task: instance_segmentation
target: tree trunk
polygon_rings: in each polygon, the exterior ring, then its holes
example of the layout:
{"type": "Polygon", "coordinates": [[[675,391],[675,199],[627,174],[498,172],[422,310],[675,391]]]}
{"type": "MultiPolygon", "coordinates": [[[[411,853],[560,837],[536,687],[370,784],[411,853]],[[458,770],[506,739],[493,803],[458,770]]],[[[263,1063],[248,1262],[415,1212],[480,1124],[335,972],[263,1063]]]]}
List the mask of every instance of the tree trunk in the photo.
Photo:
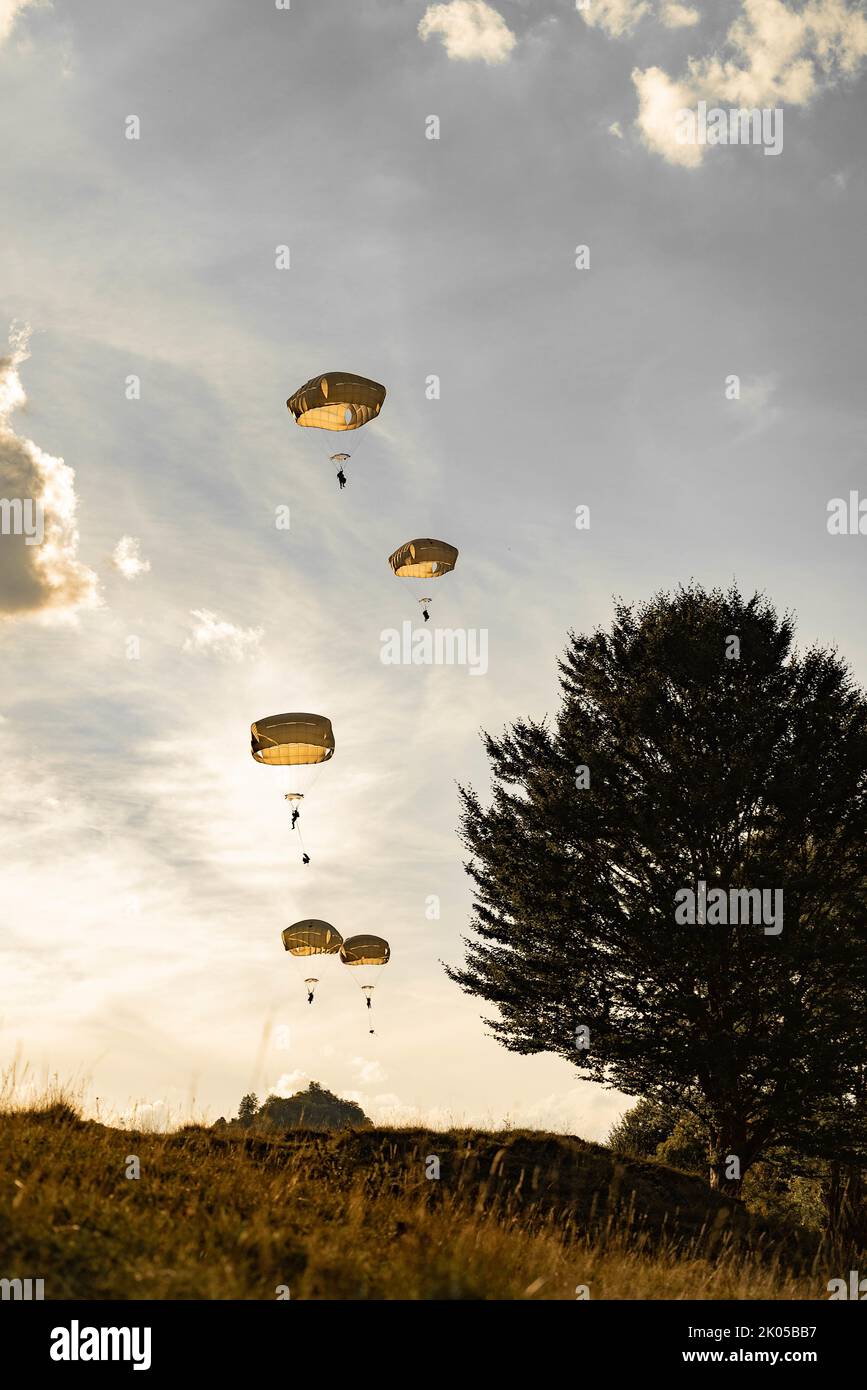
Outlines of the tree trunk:
{"type": "Polygon", "coordinates": [[[742,1117],[734,1114],[724,1116],[716,1132],[710,1158],[709,1180],[711,1188],[723,1195],[738,1198],[741,1192],[743,1178],[752,1162],[753,1155],[748,1149],[745,1123],[742,1117]],[[737,1165],[733,1164],[732,1159],[737,1159],[737,1165]]]}

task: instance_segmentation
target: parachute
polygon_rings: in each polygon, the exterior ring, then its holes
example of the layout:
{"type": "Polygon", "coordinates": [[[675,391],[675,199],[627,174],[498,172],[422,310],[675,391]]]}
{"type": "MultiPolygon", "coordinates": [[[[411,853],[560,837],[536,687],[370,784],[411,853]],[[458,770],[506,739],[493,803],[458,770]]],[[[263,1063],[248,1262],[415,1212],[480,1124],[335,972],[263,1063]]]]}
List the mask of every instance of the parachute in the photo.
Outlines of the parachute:
{"type": "MultiPolygon", "coordinates": [[[[332,757],[335,749],[334,736],[330,720],[325,716],[303,713],[293,713],[269,716],[251,724],[251,750],[253,758],[263,765],[292,770],[283,773],[285,801],[293,803],[301,801],[310,789],[321,765],[332,757]],[[310,768],[317,768],[316,772],[311,775],[310,768]]],[[[296,805],[292,812],[291,827],[298,835],[302,850],[302,863],[310,862],[297,824],[301,812],[296,805]]]]}
{"type": "Polygon", "coordinates": [[[327,922],[316,919],[303,919],[284,929],[281,935],[285,951],[289,952],[294,962],[303,962],[305,971],[304,983],[307,990],[308,1003],[312,1004],[316,987],[319,982],[318,974],[312,973],[315,968],[309,958],[336,955],[343,944],[343,939],[339,932],[327,922]]]}
{"type": "MultiPolygon", "coordinates": [[[[382,938],[372,935],[357,935],[344,941],[340,949],[340,961],[352,970],[353,977],[365,995],[368,1010],[372,1007],[372,995],[379,972],[390,961],[390,947],[388,942],[382,938]]],[[[375,1032],[371,1026],[370,1033],[375,1032]]]]}
{"type": "MultiPolygon", "coordinates": [[[[446,542],[430,538],[420,538],[400,546],[389,558],[389,565],[397,578],[430,580],[439,578],[455,568],[459,552],[456,547],[446,542]]],[[[431,597],[422,597],[417,601],[422,607],[425,622],[429,621],[431,597]]]]}
{"type": "Polygon", "coordinates": [[[284,767],[323,763],[333,756],[335,744],[331,721],[325,716],[301,713],[272,715],[255,722],[251,727],[251,754],[261,764],[284,767]]]}
{"type": "MultiPolygon", "coordinates": [[[[285,403],[298,426],[341,433],[358,430],[378,417],[386,395],[386,388],[375,381],[349,372],[329,372],[313,378],[298,389],[285,403]]],[[[344,486],[343,465],[352,457],[348,452],[329,453],[330,460],[337,466],[339,482],[344,486]]]]}

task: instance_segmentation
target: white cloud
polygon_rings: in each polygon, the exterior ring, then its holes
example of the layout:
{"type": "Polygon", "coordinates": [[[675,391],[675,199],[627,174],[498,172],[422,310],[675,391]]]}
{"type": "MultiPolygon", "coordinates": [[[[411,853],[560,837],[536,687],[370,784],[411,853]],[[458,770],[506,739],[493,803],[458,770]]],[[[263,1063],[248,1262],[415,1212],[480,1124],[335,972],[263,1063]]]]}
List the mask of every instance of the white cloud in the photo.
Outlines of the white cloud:
{"type": "Polygon", "coordinates": [[[853,9],[843,0],[812,0],[798,13],[779,0],[744,0],[742,12],[728,31],[727,42],[735,51],[734,59],[722,61],[716,55],[703,60],[691,60],[689,65],[691,81],[704,84],[718,99],[752,106],[778,103],[806,104],[816,93],[825,78],[831,78],[837,72],[854,75],[867,55],[867,18],[862,11],[853,9]]]}
{"type": "Polygon", "coordinates": [[[221,619],[210,610],[192,610],[191,615],[195,621],[190,635],[184,642],[184,651],[218,656],[227,660],[241,662],[257,655],[265,630],[261,628],[240,628],[229,622],[221,619]]]}
{"type": "Polygon", "coordinates": [[[267,1095],[274,1095],[281,1098],[288,1098],[295,1094],[301,1089],[305,1089],[310,1080],[309,1076],[303,1071],[298,1068],[281,1075],[273,1086],[267,1088],[267,1095]]]}
{"type": "Polygon", "coordinates": [[[699,11],[693,7],[680,4],[673,0],[669,0],[663,5],[660,15],[661,22],[664,26],[669,28],[692,27],[699,23],[701,16],[699,11]]]}
{"type": "Polygon", "coordinates": [[[178,1123],[183,1121],[180,1116],[174,1114],[165,1100],[160,1099],[153,1101],[140,1101],[121,1111],[115,1122],[121,1127],[147,1132],[164,1132],[170,1130],[178,1123]]]}
{"type": "Polygon", "coordinates": [[[430,5],[419,23],[418,32],[424,41],[433,35],[440,35],[449,58],[467,61],[481,60],[489,64],[506,62],[518,41],[500,14],[483,0],[450,0],[450,2],[430,5]]]}
{"type": "Polygon", "coordinates": [[[592,27],[599,27],[611,37],[619,38],[629,34],[649,11],[651,7],[647,0],[591,0],[589,7],[580,11],[585,22],[592,27]]]}
{"type": "Polygon", "coordinates": [[[150,572],[151,568],[150,560],[142,559],[140,551],[141,542],[136,538],[125,535],[118,542],[112,554],[112,564],[126,579],[133,580],[143,574],[150,572]]]}
{"type": "Polygon", "coordinates": [[[18,15],[34,1],[32,0],[0,0],[0,46],[8,38],[16,22],[18,15]]]}
{"type": "Polygon", "coordinates": [[[632,79],[638,93],[639,107],[636,123],[646,146],[663,156],[668,161],[689,168],[699,167],[705,148],[695,143],[679,144],[676,138],[677,112],[694,105],[694,99],[690,88],[686,83],[674,81],[657,66],[645,70],[633,69],[632,79]]]}
{"type": "Polygon", "coordinates": [[[622,140],[624,137],[620,123],[617,120],[608,127],[608,131],[617,138],[622,140]]]}
{"type": "Polygon", "coordinates": [[[97,575],[78,560],[79,533],[76,526],[77,506],[74,471],[61,460],[44,453],[32,440],[18,435],[10,424],[10,416],[27,400],[17,368],[28,359],[29,328],[12,328],[9,337],[11,351],[0,358],[0,499],[5,502],[0,539],[0,619],[51,615],[70,618],[80,609],[100,605],[97,575]]]}
{"type": "Polygon", "coordinates": [[[424,1107],[406,1103],[394,1092],[371,1094],[358,1090],[347,1090],[342,1093],[346,1099],[354,1101],[361,1106],[367,1116],[377,1125],[425,1127],[434,1130],[446,1130],[456,1123],[453,1111],[441,1106],[424,1107]]]}
{"type": "Polygon", "coordinates": [[[368,1060],[357,1056],[352,1058],[350,1064],[357,1074],[358,1080],[364,1084],[382,1083],[386,1078],[386,1074],[380,1063],[375,1060],[368,1060]]]}
{"type": "Polygon", "coordinates": [[[843,0],[809,0],[802,10],[794,11],[780,0],[744,0],[742,11],[728,31],[725,42],[732,55],[724,59],[716,55],[688,61],[686,73],[677,81],[659,68],[637,69],[631,74],[639,96],[638,127],[645,144],[669,162],[693,168],[701,164],[706,146],[677,143],[676,118],[679,109],[694,109],[700,100],[748,108],[804,105],[839,76],[855,76],[867,57],[867,15],[859,8],[853,8],[843,0]]]}

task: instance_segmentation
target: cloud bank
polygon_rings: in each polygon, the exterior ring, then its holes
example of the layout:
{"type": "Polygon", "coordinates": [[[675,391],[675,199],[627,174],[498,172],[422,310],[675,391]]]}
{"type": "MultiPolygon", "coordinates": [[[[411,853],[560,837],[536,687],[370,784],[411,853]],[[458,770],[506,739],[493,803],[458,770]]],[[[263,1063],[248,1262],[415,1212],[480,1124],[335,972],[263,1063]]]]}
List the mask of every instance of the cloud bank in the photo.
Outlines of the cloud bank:
{"type": "Polygon", "coordinates": [[[194,621],[191,633],[184,642],[184,651],[216,656],[225,660],[240,662],[253,658],[258,654],[264,631],[261,627],[244,629],[218,617],[213,611],[204,609],[192,611],[191,615],[194,621]]]}
{"type": "Polygon", "coordinates": [[[737,107],[755,108],[804,105],[840,77],[856,77],[867,55],[867,14],[843,0],[812,0],[795,12],[781,0],[744,0],[742,11],[729,29],[724,43],[731,57],[689,58],[686,73],[676,80],[659,67],[633,70],[632,77],[639,99],[638,128],[644,144],[669,162],[693,169],[701,163],[706,146],[677,143],[677,111],[695,108],[700,100],[737,107]]]}
{"type": "Polygon", "coordinates": [[[13,413],[27,401],[17,368],[29,357],[27,328],[10,331],[10,352],[0,358],[0,620],[44,615],[73,616],[79,609],[99,606],[98,576],[78,559],[77,502],[74,471],[60,459],[46,454],[32,440],[18,435],[9,422],[13,413]]]}
{"type": "Polygon", "coordinates": [[[0,0],[0,46],[9,37],[19,15],[23,10],[33,3],[33,0],[0,0]]]}

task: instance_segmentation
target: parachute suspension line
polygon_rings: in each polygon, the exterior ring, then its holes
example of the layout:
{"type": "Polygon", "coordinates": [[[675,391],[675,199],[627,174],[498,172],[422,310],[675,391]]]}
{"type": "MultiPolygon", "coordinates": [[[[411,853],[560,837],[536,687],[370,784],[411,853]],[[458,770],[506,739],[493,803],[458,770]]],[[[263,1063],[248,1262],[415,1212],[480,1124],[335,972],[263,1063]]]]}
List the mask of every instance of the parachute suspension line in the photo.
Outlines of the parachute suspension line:
{"type": "MultiPolygon", "coordinates": [[[[351,970],[356,984],[364,996],[367,1010],[371,1010],[373,990],[376,982],[380,979],[379,970],[388,963],[390,956],[390,947],[387,941],[380,937],[369,935],[357,935],[344,941],[340,949],[341,962],[351,970]]],[[[368,1032],[372,1035],[375,1031],[371,1025],[368,1032]]],[[[368,1017],[368,1022],[372,1025],[372,1020],[368,1017]]]]}
{"type": "Polygon", "coordinates": [[[303,959],[290,954],[290,959],[293,973],[304,986],[308,1004],[313,1004],[315,989],[319,982],[318,977],[310,975],[311,963],[311,958],[303,959]]]}
{"type": "MultiPolygon", "coordinates": [[[[317,765],[307,784],[304,793],[294,792],[284,793],[284,799],[290,804],[307,799],[316,783],[325,764],[324,762],[317,765]]],[[[302,863],[306,864],[310,862],[300,827],[301,812],[297,805],[293,805],[290,821],[290,827],[293,833],[297,834],[302,853],[302,863]]],[[[295,770],[300,771],[301,767],[295,770]]]]}
{"type": "MultiPolygon", "coordinates": [[[[366,987],[362,985],[357,981],[355,981],[356,985],[365,996],[368,1009],[371,1007],[371,1003],[370,996],[367,991],[372,987],[366,987]]],[[[374,1034],[374,1030],[371,1025],[368,1029],[368,1034],[374,1034]]],[[[368,1021],[372,1024],[372,1018],[368,1021]]]]}
{"type": "Polygon", "coordinates": [[[330,438],[325,453],[337,470],[337,480],[342,491],[348,480],[343,466],[356,456],[362,439],[366,437],[366,427],[378,417],[387,393],[384,385],[347,371],[325,372],[311,379],[295,391],[285,403],[296,424],[314,431],[324,430],[330,438]]]}
{"type": "Polygon", "coordinates": [[[338,954],[343,938],[329,923],[316,919],[309,919],[296,922],[281,933],[284,949],[290,953],[293,969],[303,981],[308,1005],[313,1004],[315,993],[320,983],[320,963],[323,959],[338,954]]]}
{"type": "MultiPolygon", "coordinates": [[[[361,988],[365,998],[367,1010],[372,1010],[372,997],[374,985],[362,985],[361,988]]],[[[371,1025],[368,1030],[370,1035],[374,1035],[375,1031],[372,1018],[369,1021],[371,1025]]]]}
{"type": "Polygon", "coordinates": [[[293,781],[300,778],[302,774],[307,774],[307,780],[303,782],[304,788],[303,792],[298,791],[284,792],[284,800],[289,802],[296,801],[302,801],[308,799],[328,759],[314,765],[299,765],[286,769],[287,773],[293,774],[293,781]],[[312,772],[308,771],[310,766],[314,767],[312,772]]]}
{"type": "MultiPolygon", "coordinates": [[[[365,999],[366,1007],[370,1011],[372,1008],[372,995],[374,986],[370,984],[363,984],[357,980],[355,982],[365,999]]],[[[374,1026],[370,1026],[367,1032],[371,1035],[375,1034],[374,1026]]],[[[368,1022],[373,1023],[372,1017],[368,1022]]]]}
{"type": "Polygon", "coordinates": [[[326,764],[326,760],[316,765],[313,773],[308,784],[305,796],[309,796],[318,779],[321,774],[323,768],[326,764]]]}
{"type": "MultiPolygon", "coordinates": [[[[423,537],[403,543],[389,558],[388,562],[395,577],[417,583],[421,581],[427,587],[428,582],[437,581],[454,569],[459,553],[456,547],[447,542],[428,537],[423,537]]],[[[424,595],[416,599],[425,623],[431,620],[432,595],[424,595]]]]}
{"type": "Polygon", "coordinates": [[[362,444],[367,441],[367,433],[366,429],[358,429],[339,432],[337,437],[341,441],[338,445],[336,452],[330,454],[329,459],[335,468],[337,480],[342,491],[350,480],[346,470],[347,464],[354,464],[362,444]]]}
{"type": "MultiPolygon", "coordinates": [[[[251,724],[251,752],[256,761],[278,768],[293,769],[315,767],[315,775],[305,790],[309,790],[322,764],[332,757],[335,745],[331,721],[325,716],[304,713],[296,714],[287,713],[269,716],[251,724]]],[[[299,790],[296,772],[292,772],[290,789],[283,786],[284,799],[291,804],[304,800],[304,794],[299,790]]],[[[290,821],[290,829],[297,830],[301,809],[295,804],[290,821]]],[[[302,863],[309,864],[310,858],[299,829],[299,840],[302,850],[302,863]]]]}
{"type": "Polygon", "coordinates": [[[367,1029],[367,1034],[375,1036],[375,1030],[372,1026],[367,1029]]]}
{"type": "Polygon", "coordinates": [[[309,863],[310,861],[306,851],[306,847],[304,841],[301,831],[297,824],[294,828],[293,833],[297,835],[302,852],[302,863],[309,863]]]}
{"type": "MultiPolygon", "coordinates": [[[[300,818],[300,814],[295,820],[292,827],[293,831],[298,835],[299,842],[302,852],[302,863],[306,865],[310,860],[299,825],[300,818]]],[[[326,763],[322,762],[316,766],[314,771],[307,784],[302,799],[306,799],[310,794],[318,779],[325,764],[326,763]]]]}

